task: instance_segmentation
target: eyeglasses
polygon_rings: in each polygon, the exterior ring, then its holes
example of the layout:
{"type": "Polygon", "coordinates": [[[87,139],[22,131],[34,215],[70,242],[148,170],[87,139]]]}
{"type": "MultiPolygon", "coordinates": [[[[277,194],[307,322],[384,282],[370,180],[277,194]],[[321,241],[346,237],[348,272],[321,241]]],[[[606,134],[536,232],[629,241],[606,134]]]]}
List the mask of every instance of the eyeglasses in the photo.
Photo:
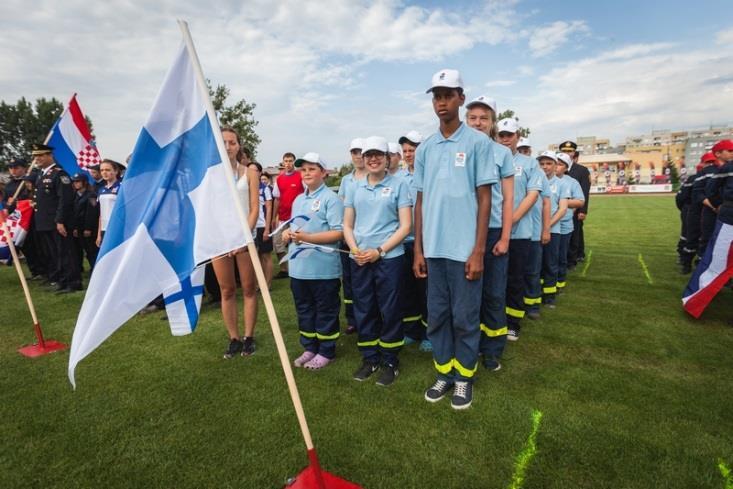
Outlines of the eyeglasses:
{"type": "Polygon", "coordinates": [[[369,152],[371,153],[364,154],[362,155],[364,159],[373,159],[385,157],[385,155],[384,153],[380,153],[374,152],[375,153],[369,152]]]}

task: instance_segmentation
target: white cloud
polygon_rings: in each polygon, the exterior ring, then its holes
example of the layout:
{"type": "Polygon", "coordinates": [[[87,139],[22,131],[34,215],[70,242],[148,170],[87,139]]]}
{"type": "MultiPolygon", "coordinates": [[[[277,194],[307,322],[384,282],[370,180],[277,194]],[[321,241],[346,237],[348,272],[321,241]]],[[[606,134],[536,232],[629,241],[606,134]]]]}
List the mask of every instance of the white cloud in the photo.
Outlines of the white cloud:
{"type": "Polygon", "coordinates": [[[533,67],[528,65],[520,65],[517,69],[517,73],[521,76],[526,77],[534,75],[535,71],[533,67]]]}
{"type": "Polygon", "coordinates": [[[679,129],[703,126],[712,122],[730,122],[730,115],[724,109],[733,105],[733,53],[712,47],[707,49],[683,50],[673,44],[631,45],[595,56],[562,64],[540,78],[534,96],[516,99],[516,111],[532,130],[532,138],[545,144],[583,135],[610,137],[613,143],[623,142],[627,136],[648,132],[651,127],[679,129]]]}
{"type": "MultiPolygon", "coordinates": [[[[398,0],[325,0],[321,1],[283,0],[253,0],[243,3],[230,0],[213,4],[189,1],[161,0],[152,4],[138,0],[89,3],[83,0],[45,1],[31,8],[22,0],[5,0],[0,18],[0,79],[4,100],[13,101],[21,96],[30,98],[55,96],[63,101],[77,91],[83,108],[93,120],[101,152],[120,159],[130,151],[180,39],[175,18],[187,18],[207,77],[230,88],[232,98],[256,102],[255,118],[259,120],[260,155],[266,162],[279,157],[284,146],[303,147],[312,143],[313,138],[305,138],[302,125],[327,118],[323,111],[339,112],[339,106],[374,73],[370,69],[372,61],[402,63],[443,60],[480,44],[494,45],[515,40],[513,1],[503,2],[492,0],[458,11],[447,8],[406,5],[398,0]]],[[[358,119],[335,124],[330,135],[348,138],[358,119]]]]}
{"type": "Polygon", "coordinates": [[[570,36],[574,34],[587,34],[590,30],[585,22],[580,20],[575,20],[570,22],[558,21],[532,30],[529,42],[529,47],[533,57],[540,57],[545,56],[555,51],[569,40],[570,36]]]}
{"type": "Polygon", "coordinates": [[[733,30],[727,29],[722,31],[721,31],[716,34],[716,40],[717,44],[725,45],[729,45],[733,44],[733,30]]]}
{"type": "Polygon", "coordinates": [[[494,80],[486,83],[485,86],[488,88],[507,87],[516,84],[516,82],[511,80],[494,80]]]}

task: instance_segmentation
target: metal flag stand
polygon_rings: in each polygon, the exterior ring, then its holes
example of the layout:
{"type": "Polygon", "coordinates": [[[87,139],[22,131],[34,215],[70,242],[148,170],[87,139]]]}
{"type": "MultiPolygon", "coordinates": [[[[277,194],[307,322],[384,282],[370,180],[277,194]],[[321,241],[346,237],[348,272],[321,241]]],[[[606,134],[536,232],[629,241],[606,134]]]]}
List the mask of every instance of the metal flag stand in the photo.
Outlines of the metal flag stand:
{"type": "Polygon", "coordinates": [[[35,344],[24,346],[18,349],[19,353],[27,357],[34,358],[67,348],[67,345],[53,340],[46,340],[43,335],[42,329],[37,317],[28,286],[18,255],[17,251],[6,222],[4,218],[0,218],[2,222],[2,231],[7,241],[16,270],[23,288],[25,297],[33,322],[37,342],[35,344]]]}
{"type": "Polygon", "coordinates": [[[208,116],[227,177],[231,194],[246,238],[248,251],[251,258],[281,362],[291,398],[305,443],[310,465],[289,481],[287,487],[291,489],[363,489],[359,485],[340,478],[321,469],[309,429],[279,324],[263,271],[246,217],[238,199],[233,176],[213,106],[210,99],[206,83],[186,21],[178,20],[179,24],[197,79],[202,98],[206,104],[208,116]]]}

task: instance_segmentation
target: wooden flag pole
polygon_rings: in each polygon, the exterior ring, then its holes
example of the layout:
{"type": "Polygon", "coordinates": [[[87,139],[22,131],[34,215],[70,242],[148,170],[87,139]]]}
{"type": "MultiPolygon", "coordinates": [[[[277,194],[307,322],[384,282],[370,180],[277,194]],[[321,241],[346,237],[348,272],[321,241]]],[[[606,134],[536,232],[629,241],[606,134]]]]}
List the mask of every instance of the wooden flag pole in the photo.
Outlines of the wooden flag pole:
{"type": "Polygon", "coordinates": [[[34,330],[37,340],[37,344],[21,347],[18,351],[25,356],[30,357],[34,357],[41,356],[54,351],[65,349],[67,345],[51,340],[45,340],[43,334],[35,309],[30,292],[19,258],[16,248],[6,221],[3,217],[2,220],[2,231],[7,240],[11,255],[24,292],[25,297],[34,325],[34,330]]]}
{"type": "Polygon", "coordinates": [[[214,108],[210,98],[204,75],[186,21],[177,20],[196,75],[201,96],[205,103],[208,117],[227,179],[231,197],[236,209],[247,243],[247,248],[251,258],[266,310],[289,391],[309,457],[310,465],[298,477],[302,479],[290,485],[291,488],[304,487],[321,489],[342,488],[359,488],[359,486],[339,478],[321,469],[312,439],[299,393],[285,345],[282,333],[251,231],[234,183],[234,177],[225,147],[214,108]]]}

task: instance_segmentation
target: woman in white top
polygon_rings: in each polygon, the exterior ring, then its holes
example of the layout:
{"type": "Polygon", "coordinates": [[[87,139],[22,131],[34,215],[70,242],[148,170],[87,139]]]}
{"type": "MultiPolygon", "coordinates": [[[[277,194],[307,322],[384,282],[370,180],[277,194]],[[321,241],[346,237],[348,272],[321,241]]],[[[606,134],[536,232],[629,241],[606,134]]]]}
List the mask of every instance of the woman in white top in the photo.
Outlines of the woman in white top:
{"type": "MultiPolygon", "coordinates": [[[[255,352],[254,334],[257,312],[256,280],[252,260],[258,256],[250,257],[245,246],[211,262],[221,290],[221,305],[223,318],[230,340],[228,348],[224,355],[227,360],[240,353],[244,357],[255,352]],[[240,338],[238,327],[238,315],[236,293],[235,264],[239,272],[244,298],[244,336],[240,338]]],[[[247,166],[249,161],[239,162],[240,158],[248,159],[242,152],[239,136],[233,128],[223,127],[222,134],[235,178],[237,191],[245,212],[250,229],[255,230],[259,212],[258,200],[259,178],[256,168],[247,166]]]]}
{"type": "Polygon", "coordinates": [[[100,208],[100,214],[98,230],[96,241],[97,247],[100,247],[104,235],[107,229],[114,205],[120,188],[120,168],[116,162],[106,159],[101,162],[99,170],[104,183],[98,190],[98,200],[100,208]]]}

